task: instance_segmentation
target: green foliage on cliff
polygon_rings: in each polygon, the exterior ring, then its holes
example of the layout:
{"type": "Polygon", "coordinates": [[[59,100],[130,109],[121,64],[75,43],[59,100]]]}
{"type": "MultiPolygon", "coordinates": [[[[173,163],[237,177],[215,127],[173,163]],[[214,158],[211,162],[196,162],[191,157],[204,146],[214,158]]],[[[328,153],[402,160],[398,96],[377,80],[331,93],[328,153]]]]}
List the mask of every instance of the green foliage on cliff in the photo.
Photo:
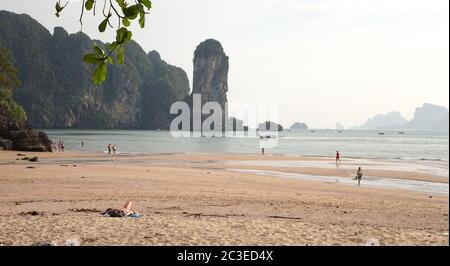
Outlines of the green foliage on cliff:
{"type": "MultiPolygon", "coordinates": [[[[85,64],[82,59],[83,55],[92,51],[92,41],[85,33],[68,34],[63,28],[55,27],[53,35],[36,21],[27,15],[20,15],[0,10],[0,45],[10,50],[12,59],[19,70],[19,77],[22,83],[13,93],[16,101],[23,106],[27,114],[29,123],[34,127],[45,128],[128,128],[147,129],[168,128],[170,124],[170,105],[174,102],[183,99],[189,92],[189,82],[186,74],[182,69],[169,65],[153,52],[147,54],[135,41],[130,41],[125,47],[125,60],[123,65],[109,65],[106,81],[98,87],[92,84],[91,74],[95,70],[94,66],[85,64]]],[[[98,46],[104,49],[109,45],[95,40],[98,46]]]]}
{"type": "Polygon", "coordinates": [[[18,128],[25,124],[26,120],[26,116],[25,112],[22,107],[15,102],[12,97],[12,90],[20,84],[20,82],[17,77],[17,71],[13,65],[10,59],[9,52],[5,49],[0,47],[0,129],[5,128],[18,128]]]}

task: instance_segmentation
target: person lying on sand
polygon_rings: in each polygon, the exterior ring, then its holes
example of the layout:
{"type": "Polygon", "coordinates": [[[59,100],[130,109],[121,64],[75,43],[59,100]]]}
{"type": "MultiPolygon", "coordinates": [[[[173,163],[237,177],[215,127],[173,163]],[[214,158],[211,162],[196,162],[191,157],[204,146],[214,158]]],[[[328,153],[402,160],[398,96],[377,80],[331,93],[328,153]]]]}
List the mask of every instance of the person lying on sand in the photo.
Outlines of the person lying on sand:
{"type": "Polygon", "coordinates": [[[106,216],[115,217],[127,217],[140,218],[142,215],[131,209],[132,205],[132,203],[131,201],[127,201],[125,205],[122,209],[117,209],[109,208],[104,212],[99,213],[106,216]]]}

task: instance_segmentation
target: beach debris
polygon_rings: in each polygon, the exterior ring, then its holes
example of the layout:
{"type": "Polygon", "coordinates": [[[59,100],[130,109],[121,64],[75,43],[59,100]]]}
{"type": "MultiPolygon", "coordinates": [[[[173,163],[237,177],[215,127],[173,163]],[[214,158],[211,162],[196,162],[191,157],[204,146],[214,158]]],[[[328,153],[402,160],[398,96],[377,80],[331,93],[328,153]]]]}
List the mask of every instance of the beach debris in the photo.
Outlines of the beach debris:
{"type": "Polygon", "coordinates": [[[24,157],[20,160],[29,160],[31,158],[27,157],[24,157]]]}
{"type": "Polygon", "coordinates": [[[80,209],[76,208],[74,209],[68,209],[69,211],[76,212],[92,213],[100,213],[101,211],[97,209],[93,208],[94,209],[88,209],[82,208],[80,209]]]}
{"type": "Polygon", "coordinates": [[[202,213],[191,213],[193,214],[189,214],[185,215],[185,217],[189,217],[193,216],[195,218],[200,218],[201,215],[202,217],[202,213]]]}
{"type": "Polygon", "coordinates": [[[75,165],[74,163],[73,167],[77,167],[76,163],[75,165]]]}
{"type": "Polygon", "coordinates": [[[380,241],[378,239],[374,238],[369,238],[364,244],[364,246],[380,246],[380,241]]]}
{"type": "Polygon", "coordinates": [[[35,169],[37,167],[32,166],[28,166],[25,168],[30,169],[35,169]]]}
{"type": "Polygon", "coordinates": [[[266,216],[269,218],[284,219],[300,220],[303,218],[298,217],[294,217],[280,216],[274,215],[272,216],[266,216]]]}
{"type": "Polygon", "coordinates": [[[41,216],[45,215],[45,212],[31,211],[27,212],[22,212],[19,214],[23,216],[27,215],[36,216],[41,216]]]}
{"type": "Polygon", "coordinates": [[[40,241],[33,243],[32,246],[58,246],[54,243],[49,241],[40,241]]]}
{"type": "Polygon", "coordinates": [[[18,153],[17,156],[27,156],[24,154],[18,153]]]}
{"type": "Polygon", "coordinates": [[[64,166],[65,167],[70,166],[66,164],[62,164],[59,166],[64,166]]]}
{"type": "Polygon", "coordinates": [[[429,197],[430,198],[432,198],[431,194],[429,197]]]}
{"type": "Polygon", "coordinates": [[[36,156],[31,158],[28,160],[31,162],[38,162],[38,157],[36,156]]]}
{"type": "Polygon", "coordinates": [[[190,213],[184,212],[181,214],[185,214],[184,217],[189,217],[200,218],[201,216],[206,217],[216,217],[227,218],[231,216],[243,216],[245,215],[229,214],[212,214],[194,213],[190,213]]]}

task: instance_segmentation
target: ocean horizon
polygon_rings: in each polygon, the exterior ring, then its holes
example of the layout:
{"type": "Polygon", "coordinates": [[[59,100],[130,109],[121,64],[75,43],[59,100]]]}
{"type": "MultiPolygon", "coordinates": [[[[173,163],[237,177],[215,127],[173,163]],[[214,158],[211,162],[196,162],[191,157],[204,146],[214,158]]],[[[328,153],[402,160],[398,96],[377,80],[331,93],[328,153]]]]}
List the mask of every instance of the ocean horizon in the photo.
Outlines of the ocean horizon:
{"type": "MultiPolygon", "coordinates": [[[[269,154],[326,157],[332,157],[338,149],[343,158],[390,159],[449,161],[449,131],[386,130],[342,130],[320,129],[309,129],[307,130],[286,130],[278,133],[276,146],[272,148],[267,148],[265,152],[269,154]]],[[[118,154],[147,154],[180,153],[222,153],[255,154],[260,153],[260,143],[265,141],[256,136],[224,137],[173,137],[169,131],[149,130],[123,130],[57,129],[43,129],[52,141],[64,140],[66,151],[106,152],[108,144],[117,144],[118,154]]]]}

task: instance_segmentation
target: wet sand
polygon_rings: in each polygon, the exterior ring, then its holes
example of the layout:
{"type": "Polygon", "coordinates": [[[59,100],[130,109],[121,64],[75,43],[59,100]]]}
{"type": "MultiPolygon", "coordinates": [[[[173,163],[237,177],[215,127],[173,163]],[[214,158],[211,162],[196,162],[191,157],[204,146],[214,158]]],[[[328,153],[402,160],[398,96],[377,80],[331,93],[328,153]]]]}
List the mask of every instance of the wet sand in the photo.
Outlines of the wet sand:
{"type": "Polygon", "coordinates": [[[417,163],[417,168],[399,165],[397,171],[395,162],[343,160],[342,165],[333,167],[334,159],[276,155],[192,154],[117,156],[112,157],[98,153],[50,153],[0,152],[0,245],[30,245],[35,242],[45,240],[61,245],[68,239],[78,239],[82,245],[361,245],[371,238],[379,239],[381,245],[448,245],[448,196],[403,189],[387,189],[364,186],[364,179],[361,187],[343,184],[231,171],[228,169],[249,169],[301,174],[315,176],[332,176],[351,179],[354,175],[354,165],[362,165],[366,178],[380,177],[431,182],[448,185],[448,168],[445,176],[445,165],[431,166],[417,163]],[[98,211],[108,208],[121,208],[127,200],[133,200],[135,209],[144,216],[138,219],[102,217],[98,211]],[[16,160],[18,153],[39,157],[39,162],[16,160]],[[25,214],[36,210],[37,215],[25,214]]]}

